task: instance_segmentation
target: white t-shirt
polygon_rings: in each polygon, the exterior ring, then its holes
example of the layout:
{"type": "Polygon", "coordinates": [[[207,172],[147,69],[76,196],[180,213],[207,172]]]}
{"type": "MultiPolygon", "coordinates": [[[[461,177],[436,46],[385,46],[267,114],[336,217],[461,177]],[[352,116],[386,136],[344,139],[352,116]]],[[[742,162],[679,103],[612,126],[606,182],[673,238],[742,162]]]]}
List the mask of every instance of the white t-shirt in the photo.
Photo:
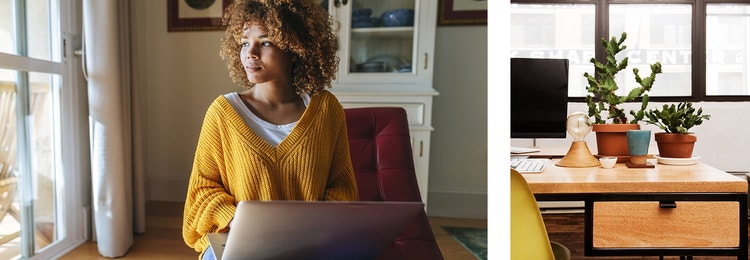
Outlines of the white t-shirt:
{"type": "MultiPolygon", "coordinates": [[[[224,95],[236,111],[253,131],[270,144],[275,147],[285,139],[296,125],[297,121],[288,124],[278,125],[265,121],[256,115],[246,106],[237,92],[232,92],[224,95]]],[[[307,107],[310,101],[310,96],[304,93],[301,97],[304,103],[305,107],[307,107]]]]}

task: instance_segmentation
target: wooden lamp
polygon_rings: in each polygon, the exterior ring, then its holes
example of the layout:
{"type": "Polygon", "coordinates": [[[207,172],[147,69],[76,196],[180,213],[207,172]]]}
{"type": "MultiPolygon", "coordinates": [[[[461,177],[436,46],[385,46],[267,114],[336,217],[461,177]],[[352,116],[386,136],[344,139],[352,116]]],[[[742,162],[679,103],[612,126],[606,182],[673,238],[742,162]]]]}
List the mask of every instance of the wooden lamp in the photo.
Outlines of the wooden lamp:
{"type": "Polygon", "coordinates": [[[566,126],[566,130],[574,139],[565,157],[556,163],[557,166],[566,167],[591,167],[600,166],[600,162],[591,153],[584,139],[587,134],[591,132],[592,127],[590,122],[590,118],[583,112],[575,112],[567,117],[566,126]]]}

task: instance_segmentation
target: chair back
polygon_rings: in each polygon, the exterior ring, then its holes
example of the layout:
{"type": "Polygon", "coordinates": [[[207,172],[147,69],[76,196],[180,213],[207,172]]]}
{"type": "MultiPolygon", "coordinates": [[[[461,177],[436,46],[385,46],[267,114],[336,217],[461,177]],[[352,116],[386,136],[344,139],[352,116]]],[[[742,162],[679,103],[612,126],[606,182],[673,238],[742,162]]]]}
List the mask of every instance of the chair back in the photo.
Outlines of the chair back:
{"type": "Polygon", "coordinates": [[[16,117],[16,97],[15,84],[11,82],[0,81],[0,179],[15,177],[16,163],[16,117]]]}
{"type": "MultiPolygon", "coordinates": [[[[21,224],[20,212],[14,204],[18,189],[17,146],[17,102],[16,82],[0,81],[0,221],[8,215],[21,224]]],[[[39,129],[39,123],[43,116],[42,115],[49,90],[49,84],[38,84],[32,83],[29,94],[30,98],[29,106],[35,129],[39,129]]],[[[40,248],[50,244],[54,235],[41,232],[39,228],[35,228],[35,244],[40,248]]],[[[0,235],[0,246],[20,237],[20,229],[16,229],[16,231],[8,234],[0,235]]]]}
{"type": "MultiPolygon", "coordinates": [[[[12,82],[0,81],[0,220],[4,219],[9,214],[17,220],[19,219],[18,212],[13,205],[17,191],[17,185],[16,148],[17,144],[16,140],[16,97],[15,84],[12,82]]],[[[0,235],[0,246],[19,237],[20,235],[20,229],[8,234],[0,235]]]]}
{"type": "MultiPolygon", "coordinates": [[[[17,155],[17,121],[16,100],[17,96],[16,91],[16,83],[8,81],[0,81],[0,179],[15,178],[17,173],[16,163],[17,155]]],[[[48,84],[38,84],[32,83],[30,90],[30,100],[29,104],[34,126],[38,127],[43,116],[44,107],[47,97],[49,91],[48,84]]]]}
{"type": "MultiPolygon", "coordinates": [[[[376,108],[359,108],[345,109],[351,158],[359,191],[360,201],[422,201],[415,173],[409,129],[406,113],[404,109],[399,107],[378,107],[376,108]]],[[[384,250],[379,259],[444,259],[437,244],[426,214],[423,210],[417,217],[394,242],[391,246],[384,250]]]]}
{"type": "Polygon", "coordinates": [[[522,175],[518,171],[511,169],[511,240],[511,259],[555,259],[545,226],[535,198],[528,184],[522,175]]]}

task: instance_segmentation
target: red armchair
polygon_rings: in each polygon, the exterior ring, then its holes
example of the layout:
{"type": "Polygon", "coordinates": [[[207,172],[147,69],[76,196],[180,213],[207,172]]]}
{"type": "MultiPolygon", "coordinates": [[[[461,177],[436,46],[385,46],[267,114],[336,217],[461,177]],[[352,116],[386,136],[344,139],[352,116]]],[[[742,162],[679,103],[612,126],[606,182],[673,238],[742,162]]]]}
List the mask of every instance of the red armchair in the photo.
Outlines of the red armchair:
{"type": "MultiPolygon", "coordinates": [[[[351,158],[359,190],[360,201],[421,201],[420,193],[415,174],[411,143],[406,113],[404,109],[399,107],[381,107],[377,108],[361,108],[345,109],[351,158]]],[[[419,215],[393,243],[390,247],[385,249],[379,259],[444,259],[437,244],[426,214],[423,210],[419,215]]]]}

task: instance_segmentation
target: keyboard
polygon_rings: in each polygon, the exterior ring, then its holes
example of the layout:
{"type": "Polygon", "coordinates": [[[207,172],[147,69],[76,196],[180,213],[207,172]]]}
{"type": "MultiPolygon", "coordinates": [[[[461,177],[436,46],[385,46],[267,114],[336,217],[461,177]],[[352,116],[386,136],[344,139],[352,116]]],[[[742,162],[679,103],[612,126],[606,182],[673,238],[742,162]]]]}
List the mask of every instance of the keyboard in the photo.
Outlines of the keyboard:
{"type": "Polygon", "coordinates": [[[542,172],[545,168],[550,159],[542,158],[526,158],[524,159],[511,159],[511,164],[510,162],[511,167],[521,173],[537,173],[542,172]]]}
{"type": "Polygon", "coordinates": [[[510,147],[510,150],[511,154],[520,154],[537,152],[541,151],[539,149],[522,147],[510,147]]]}

